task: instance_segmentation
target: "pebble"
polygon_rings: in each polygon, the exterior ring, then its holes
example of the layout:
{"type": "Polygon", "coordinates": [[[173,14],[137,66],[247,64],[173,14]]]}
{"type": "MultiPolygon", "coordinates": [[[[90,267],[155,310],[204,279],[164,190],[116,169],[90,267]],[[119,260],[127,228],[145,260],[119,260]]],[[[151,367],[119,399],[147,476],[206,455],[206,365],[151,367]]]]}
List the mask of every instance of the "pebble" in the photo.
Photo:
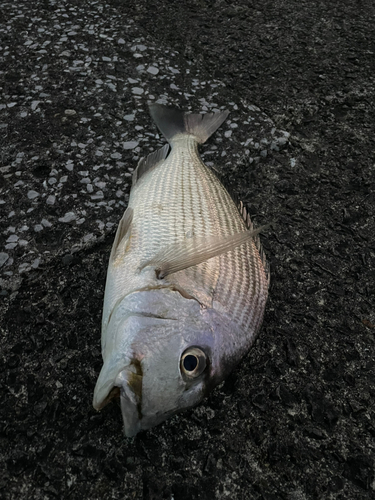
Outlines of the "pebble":
{"type": "Polygon", "coordinates": [[[14,249],[17,245],[17,243],[15,242],[13,243],[9,243],[5,245],[5,249],[10,250],[14,249]]]}
{"type": "Polygon", "coordinates": [[[13,235],[10,235],[6,241],[8,242],[6,243],[13,243],[18,241],[19,239],[19,237],[15,234],[11,234],[13,235]]]}
{"type": "Polygon", "coordinates": [[[92,233],[88,233],[90,234],[86,234],[83,238],[83,240],[85,243],[92,239],[94,239],[94,234],[92,233]]]}
{"type": "Polygon", "coordinates": [[[1,267],[6,263],[9,258],[9,254],[8,254],[4,252],[0,252],[0,267],[1,267]]]}
{"type": "Polygon", "coordinates": [[[40,263],[40,258],[36,258],[31,264],[31,267],[34,269],[38,268],[40,263]]]}
{"type": "Polygon", "coordinates": [[[133,87],[132,89],[132,93],[138,95],[140,95],[144,93],[144,89],[143,89],[139,87],[133,87]]]}
{"type": "Polygon", "coordinates": [[[131,150],[137,147],[139,143],[136,141],[128,141],[123,143],[123,148],[126,150],[131,150]]]}
{"type": "Polygon", "coordinates": [[[95,194],[91,196],[91,198],[93,201],[98,200],[100,200],[104,198],[104,196],[103,192],[99,190],[95,194]]]}
{"type": "Polygon", "coordinates": [[[52,225],[49,221],[44,218],[41,220],[41,224],[45,227],[51,227],[52,225]]]}
{"type": "Polygon", "coordinates": [[[283,137],[277,139],[277,144],[280,146],[284,146],[288,142],[287,138],[283,137]]]}
{"type": "Polygon", "coordinates": [[[147,72],[153,75],[157,75],[159,73],[159,69],[153,66],[150,66],[147,70],[147,72]]]}
{"type": "Polygon", "coordinates": [[[18,271],[21,275],[22,272],[26,272],[26,271],[30,270],[30,264],[28,263],[23,263],[18,267],[18,271]]]}
{"type": "Polygon", "coordinates": [[[58,219],[60,222],[67,223],[74,221],[76,218],[76,214],[73,212],[67,212],[64,216],[64,217],[58,219]]]}
{"type": "Polygon", "coordinates": [[[29,190],[27,194],[28,199],[32,200],[38,197],[39,195],[39,193],[34,190],[29,190]]]}
{"type": "Polygon", "coordinates": [[[138,44],[133,46],[132,45],[131,50],[134,51],[138,50],[142,52],[143,51],[147,49],[148,48],[144,45],[142,44],[138,44]]]}

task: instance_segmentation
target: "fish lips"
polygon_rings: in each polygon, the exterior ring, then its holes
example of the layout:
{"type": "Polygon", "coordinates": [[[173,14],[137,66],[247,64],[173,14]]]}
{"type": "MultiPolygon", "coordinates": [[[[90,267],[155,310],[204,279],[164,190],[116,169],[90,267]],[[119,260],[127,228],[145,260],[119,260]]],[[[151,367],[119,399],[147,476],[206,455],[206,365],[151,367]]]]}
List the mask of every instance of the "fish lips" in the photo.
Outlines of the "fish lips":
{"type": "Polygon", "coordinates": [[[102,370],[95,389],[94,396],[93,405],[95,409],[100,410],[110,402],[114,398],[119,396],[124,425],[124,429],[126,437],[133,437],[141,430],[142,410],[142,375],[139,371],[139,360],[128,360],[128,366],[121,368],[112,365],[112,369],[102,370]]]}
{"type": "Polygon", "coordinates": [[[118,386],[116,386],[115,382],[119,374],[130,364],[130,360],[124,359],[119,359],[119,363],[104,364],[100,373],[94,390],[93,403],[93,407],[98,411],[104,408],[114,397],[118,396],[120,392],[118,386]]]}
{"type": "Polygon", "coordinates": [[[141,430],[142,410],[142,375],[129,370],[124,370],[116,377],[115,385],[120,388],[120,397],[121,409],[124,426],[124,432],[126,437],[133,437],[141,430]]]}

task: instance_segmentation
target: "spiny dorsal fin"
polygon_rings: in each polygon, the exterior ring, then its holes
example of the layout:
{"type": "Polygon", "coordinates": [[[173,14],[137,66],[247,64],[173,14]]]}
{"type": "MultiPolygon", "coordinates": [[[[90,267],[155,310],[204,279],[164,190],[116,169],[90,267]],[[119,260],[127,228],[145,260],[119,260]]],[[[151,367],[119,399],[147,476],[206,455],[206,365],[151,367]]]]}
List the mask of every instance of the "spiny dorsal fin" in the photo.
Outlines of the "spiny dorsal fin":
{"type": "MultiPolygon", "coordinates": [[[[270,283],[270,271],[268,262],[264,251],[260,241],[259,234],[257,234],[253,239],[260,256],[265,272],[267,279],[268,287],[270,283]]],[[[241,200],[238,205],[238,207],[240,213],[244,220],[248,230],[253,231],[254,227],[246,208],[241,200]]]]}
{"type": "Polygon", "coordinates": [[[230,251],[247,242],[263,230],[267,226],[263,226],[254,231],[247,230],[227,236],[204,236],[188,238],[180,242],[171,245],[162,251],[153,258],[141,264],[139,271],[148,266],[154,267],[158,278],[161,279],[166,276],[199,264],[214,257],[230,251]]]}
{"type": "Polygon", "coordinates": [[[169,142],[173,143],[174,136],[181,134],[186,134],[193,135],[198,143],[203,143],[218,129],[228,116],[229,111],[225,111],[216,113],[198,114],[185,113],[180,110],[159,104],[149,104],[150,113],[158,128],[169,142]]]}
{"type": "Polygon", "coordinates": [[[114,262],[118,255],[121,243],[123,242],[126,237],[127,240],[130,236],[131,230],[131,225],[133,217],[133,209],[130,207],[128,207],[125,212],[118,226],[111,252],[110,258],[110,262],[114,262]]]}
{"type": "MultiPolygon", "coordinates": [[[[226,189],[228,193],[237,207],[245,223],[248,230],[253,232],[254,227],[250,217],[245,206],[242,201],[238,201],[238,197],[235,193],[234,189],[224,178],[222,173],[215,168],[213,168],[216,176],[220,181],[226,189]]],[[[259,253],[264,269],[267,279],[268,287],[270,283],[270,269],[266,257],[264,250],[261,244],[259,234],[262,231],[257,231],[253,238],[253,240],[259,253]]],[[[263,229],[269,226],[268,224],[260,229],[263,229]]]]}
{"type": "Polygon", "coordinates": [[[164,161],[168,154],[169,150],[169,144],[167,144],[160,149],[151,153],[147,157],[141,158],[133,174],[132,181],[132,189],[142,176],[151,169],[156,167],[164,161]]]}

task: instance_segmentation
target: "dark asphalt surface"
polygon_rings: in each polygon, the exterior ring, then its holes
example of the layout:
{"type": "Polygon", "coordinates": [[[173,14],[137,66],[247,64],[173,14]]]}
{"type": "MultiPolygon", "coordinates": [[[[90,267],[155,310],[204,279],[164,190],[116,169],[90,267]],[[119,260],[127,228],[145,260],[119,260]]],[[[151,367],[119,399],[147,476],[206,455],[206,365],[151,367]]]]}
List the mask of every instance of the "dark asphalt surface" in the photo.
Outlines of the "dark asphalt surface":
{"type": "Polygon", "coordinates": [[[108,0],[104,1],[20,0],[0,3],[0,235],[1,354],[0,359],[0,497],[6,499],[206,499],[305,500],[316,499],[367,500],[375,497],[375,306],[375,193],[375,112],[375,7],[372,1],[219,1],[161,2],[108,0]],[[277,221],[262,239],[271,268],[271,289],[262,330],[252,349],[223,385],[216,389],[202,404],[131,440],[123,438],[120,408],[115,402],[96,414],[91,405],[93,390],[101,365],[100,326],[106,267],[115,228],[127,204],[131,173],[138,159],[163,144],[147,113],[148,100],[176,104],[185,109],[203,110],[230,109],[230,119],[203,149],[205,162],[214,164],[248,208],[256,225],[277,221]]]}

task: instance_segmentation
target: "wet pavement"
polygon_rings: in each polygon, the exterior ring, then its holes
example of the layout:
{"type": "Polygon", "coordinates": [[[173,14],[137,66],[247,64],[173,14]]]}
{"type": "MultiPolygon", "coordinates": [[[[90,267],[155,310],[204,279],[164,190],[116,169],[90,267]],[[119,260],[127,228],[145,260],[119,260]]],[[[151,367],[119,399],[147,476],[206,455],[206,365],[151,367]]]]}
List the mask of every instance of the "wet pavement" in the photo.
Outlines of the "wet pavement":
{"type": "Polygon", "coordinates": [[[306,499],[366,499],[375,494],[374,463],[375,328],[374,159],[374,8],[370,2],[340,2],[340,9],[320,1],[242,2],[232,6],[223,1],[185,4],[147,2],[38,0],[34,2],[0,2],[0,200],[1,388],[3,397],[0,415],[0,494],[6,498],[157,498],[306,499]],[[229,378],[204,403],[129,441],[123,437],[120,409],[115,402],[96,414],[91,405],[93,389],[100,369],[100,321],[107,261],[116,226],[127,204],[132,172],[140,158],[165,144],[148,115],[147,102],[162,102],[197,111],[231,110],[228,120],[201,150],[205,163],[216,168],[238,198],[244,201],[256,225],[276,221],[262,238],[271,268],[271,291],[263,327],[253,349],[229,378]]]}

